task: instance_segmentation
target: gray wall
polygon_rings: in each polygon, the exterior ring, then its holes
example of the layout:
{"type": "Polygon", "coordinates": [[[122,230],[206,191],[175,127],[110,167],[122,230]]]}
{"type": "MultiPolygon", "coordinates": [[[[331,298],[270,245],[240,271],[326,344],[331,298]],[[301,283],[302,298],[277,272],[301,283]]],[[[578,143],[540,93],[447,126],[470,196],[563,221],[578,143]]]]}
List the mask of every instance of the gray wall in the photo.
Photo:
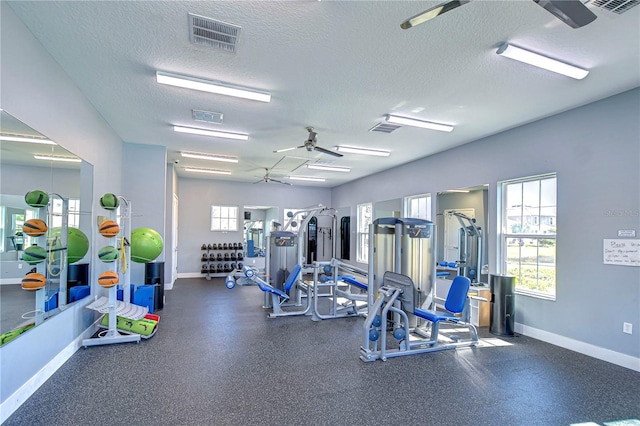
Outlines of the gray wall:
{"type": "MultiPolygon", "coordinates": [[[[131,210],[131,230],[142,227],[155,229],[165,240],[166,178],[167,166],[166,147],[162,146],[125,143],[122,162],[123,168],[124,183],[121,194],[130,202],[131,210]]],[[[130,279],[132,284],[140,285],[145,283],[145,269],[144,264],[131,262],[130,279]]],[[[165,261],[166,245],[162,252],[154,262],[161,262],[165,261]]]]}
{"type": "Polygon", "coordinates": [[[48,193],[55,192],[66,198],[80,198],[80,169],[53,169],[47,165],[46,167],[38,167],[22,166],[10,164],[2,164],[0,171],[0,194],[24,195],[29,191],[35,189],[40,189],[48,193]]]}
{"type": "MultiPolygon", "coordinates": [[[[94,165],[94,194],[120,190],[121,174],[122,142],[75,85],[16,16],[5,2],[0,2],[0,38],[2,57],[0,68],[2,90],[0,103],[3,109],[36,130],[94,165]]],[[[42,325],[0,348],[0,399],[2,403],[65,349],[90,326],[94,317],[93,312],[84,308],[85,303],[76,303],[70,308],[53,317],[42,325]]],[[[97,262],[96,237],[93,232],[92,251],[92,261],[97,262]]]]}
{"type": "Polygon", "coordinates": [[[200,258],[201,254],[200,247],[203,243],[236,242],[243,242],[243,236],[241,224],[238,232],[223,233],[210,231],[210,208],[212,204],[236,206],[240,208],[239,214],[242,222],[244,205],[258,205],[278,207],[279,213],[278,222],[284,224],[283,208],[302,208],[321,204],[329,206],[330,200],[330,190],[325,188],[317,188],[279,185],[275,183],[264,183],[255,184],[224,182],[213,180],[179,178],[178,182],[179,194],[179,218],[178,272],[182,274],[186,273],[199,274],[201,266],[200,258]]]}
{"type": "Polygon", "coordinates": [[[358,203],[424,193],[434,194],[443,190],[489,183],[489,233],[489,261],[491,273],[496,273],[497,181],[552,172],[557,172],[558,208],[557,268],[557,296],[555,302],[520,295],[516,299],[516,322],[531,332],[577,341],[576,347],[582,343],[636,358],[635,365],[639,367],[640,347],[635,329],[640,326],[640,267],[603,265],[603,238],[617,238],[617,229],[635,229],[640,236],[640,125],[640,88],[613,97],[523,126],[390,170],[335,188],[332,192],[332,206],[352,206],[352,213],[358,203]],[[634,324],[634,335],[622,334],[623,321],[634,324]]]}

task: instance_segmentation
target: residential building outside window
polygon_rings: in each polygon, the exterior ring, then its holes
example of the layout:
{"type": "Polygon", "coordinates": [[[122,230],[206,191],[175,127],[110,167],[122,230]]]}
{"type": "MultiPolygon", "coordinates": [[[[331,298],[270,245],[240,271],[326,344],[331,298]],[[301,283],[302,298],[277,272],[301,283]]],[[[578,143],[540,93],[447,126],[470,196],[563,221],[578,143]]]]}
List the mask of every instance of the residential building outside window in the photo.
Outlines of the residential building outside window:
{"type": "Polygon", "coordinates": [[[556,189],[557,179],[555,174],[546,175],[501,182],[501,200],[502,204],[501,215],[501,264],[503,273],[516,277],[516,292],[522,294],[555,300],[556,292],[556,242],[557,230],[556,226],[557,204],[556,189]]]}

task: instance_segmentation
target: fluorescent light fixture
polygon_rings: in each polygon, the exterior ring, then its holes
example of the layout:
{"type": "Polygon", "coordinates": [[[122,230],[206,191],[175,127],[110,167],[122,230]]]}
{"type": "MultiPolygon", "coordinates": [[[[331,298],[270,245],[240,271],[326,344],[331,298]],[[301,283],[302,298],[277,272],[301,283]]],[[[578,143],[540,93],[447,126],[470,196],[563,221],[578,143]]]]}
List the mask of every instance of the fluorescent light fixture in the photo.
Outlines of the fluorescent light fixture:
{"type": "Polygon", "coordinates": [[[297,149],[299,147],[289,147],[291,148],[287,148],[276,150],[275,149],[274,153],[278,153],[290,151],[297,149]]]}
{"type": "Polygon", "coordinates": [[[201,159],[213,161],[225,162],[234,163],[238,163],[238,159],[237,157],[217,155],[200,153],[185,152],[181,152],[181,156],[187,158],[201,159]]]}
{"type": "Polygon", "coordinates": [[[40,160],[52,161],[67,162],[79,163],[82,161],[80,158],[74,157],[66,157],[58,156],[46,155],[42,155],[36,154],[33,158],[40,160]]]}
{"type": "Polygon", "coordinates": [[[447,132],[451,132],[454,128],[453,126],[449,125],[431,122],[414,119],[390,114],[384,119],[388,122],[401,125],[404,125],[422,128],[441,131],[447,132]]]}
{"type": "Polygon", "coordinates": [[[230,171],[226,170],[213,169],[193,168],[189,167],[185,167],[184,170],[188,172],[202,173],[213,174],[230,175],[231,173],[230,171]]]}
{"type": "Polygon", "coordinates": [[[307,164],[306,167],[310,169],[313,169],[327,171],[348,172],[350,172],[351,169],[348,167],[335,166],[331,166],[319,164],[307,164]]]}
{"type": "Polygon", "coordinates": [[[320,182],[325,182],[325,178],[312,177],[298,176],[288,176],[288,179],[293,180],[303,181],[320,182]]]}
{"type": "Polygon", "coordinates": [[[270,102],[271,96],[269,92],[254,89],[230,84],[222,82],[172,74],[160,71],[156,71],[156,78],[158,83],[207,92],[241,98],[265,102],[270,102]]]}
{"type": "Polygon", "coordinates": [[[55,145],[57,144],[48,139],[34,138],[16,136],[0,135],[0,140],[9,141],[29,143],[33,143],[49,145],[55,145]]]}
{"type": "Polygon", "coordinates": [[[180,126],[174,126],[174,131],[178,132],[191,134],[198,135],[215,137],[231,139],[240,140],[248,140],[248,135],[246,134],[226,132],[210,130],[193,128],[186,127],[180,126]]]}
{"type": "Polygon", "coordinates": [[[390,152],[385,150],[378,150],[366,148],[362,148],[346,146],[335,146],[336,151],[348,153],[357,154],[376,156],[382,156],[386,157],[390,155],[390,152]]]}
{"type": "Polygon", "coordinates": [[[495,52],[499,55],[507,57],[522,62],[576,79],[582,79],[588,75],[589,71],[538,54],[509,44],[510,43],[505,43],[495,52]]]}

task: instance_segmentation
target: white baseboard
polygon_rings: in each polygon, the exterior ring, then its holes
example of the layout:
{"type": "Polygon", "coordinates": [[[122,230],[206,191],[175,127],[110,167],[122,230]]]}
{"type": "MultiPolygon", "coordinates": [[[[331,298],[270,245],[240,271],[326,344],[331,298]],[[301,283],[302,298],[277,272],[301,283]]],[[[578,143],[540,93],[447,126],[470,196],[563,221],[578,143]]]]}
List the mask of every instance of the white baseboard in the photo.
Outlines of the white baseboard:
{"type": "Polygon", "coordinates": [[[201,278],[205,276],[205,274],[203,274],[200,272],[188,272],[186,273],[179,273],[177,274],[177,278],[201,278]]]}
{"type": "Polygon", "coordinates": [[[524,325],[519,323],[515,323],[515,332],[539,340],[592,357],[640,372],[640,358],[635,357],[610,350],[563,336],[554,334],[549,332],[524,325]]]}
{"type": "Polygon", "coordinates": [[[3,402],[0,405],[0,424],[4,423],[8,418],[54,374],[81,346],[83,339],[91,336],[95,332],[96,326],[93,324],[59,353],[39,371],[3,402]]]}

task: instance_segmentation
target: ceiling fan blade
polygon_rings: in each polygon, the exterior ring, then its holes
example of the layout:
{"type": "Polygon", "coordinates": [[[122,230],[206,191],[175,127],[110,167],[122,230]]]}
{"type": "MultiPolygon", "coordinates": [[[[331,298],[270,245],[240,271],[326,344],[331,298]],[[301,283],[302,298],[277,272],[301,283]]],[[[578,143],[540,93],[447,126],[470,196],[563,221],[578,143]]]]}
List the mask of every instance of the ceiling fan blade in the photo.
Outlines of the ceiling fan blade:
{"type": "Polygon", "coordinates": [[[532,0],[536,3],[555,16],[563,22],[573,28],[579,28],[595,20],[598,17],[579,0],[532,0]]]}
{"type": "Polygon", "coordinates": [[[314,146],[314,150],[316,150],[322,153],[338,157],[343,157],[343,154],[329,150],[326,149],[318,146],[314,146]]]}
{"type": "Polygon", "coordinates": [[[452,0],[440,4],[429,9],[419,14],[412,17],[401,23],[401,29],[408,29],[416,26],[434,18],[440,15],[465,4],[470,2],[472,0],[452,0]]]}

